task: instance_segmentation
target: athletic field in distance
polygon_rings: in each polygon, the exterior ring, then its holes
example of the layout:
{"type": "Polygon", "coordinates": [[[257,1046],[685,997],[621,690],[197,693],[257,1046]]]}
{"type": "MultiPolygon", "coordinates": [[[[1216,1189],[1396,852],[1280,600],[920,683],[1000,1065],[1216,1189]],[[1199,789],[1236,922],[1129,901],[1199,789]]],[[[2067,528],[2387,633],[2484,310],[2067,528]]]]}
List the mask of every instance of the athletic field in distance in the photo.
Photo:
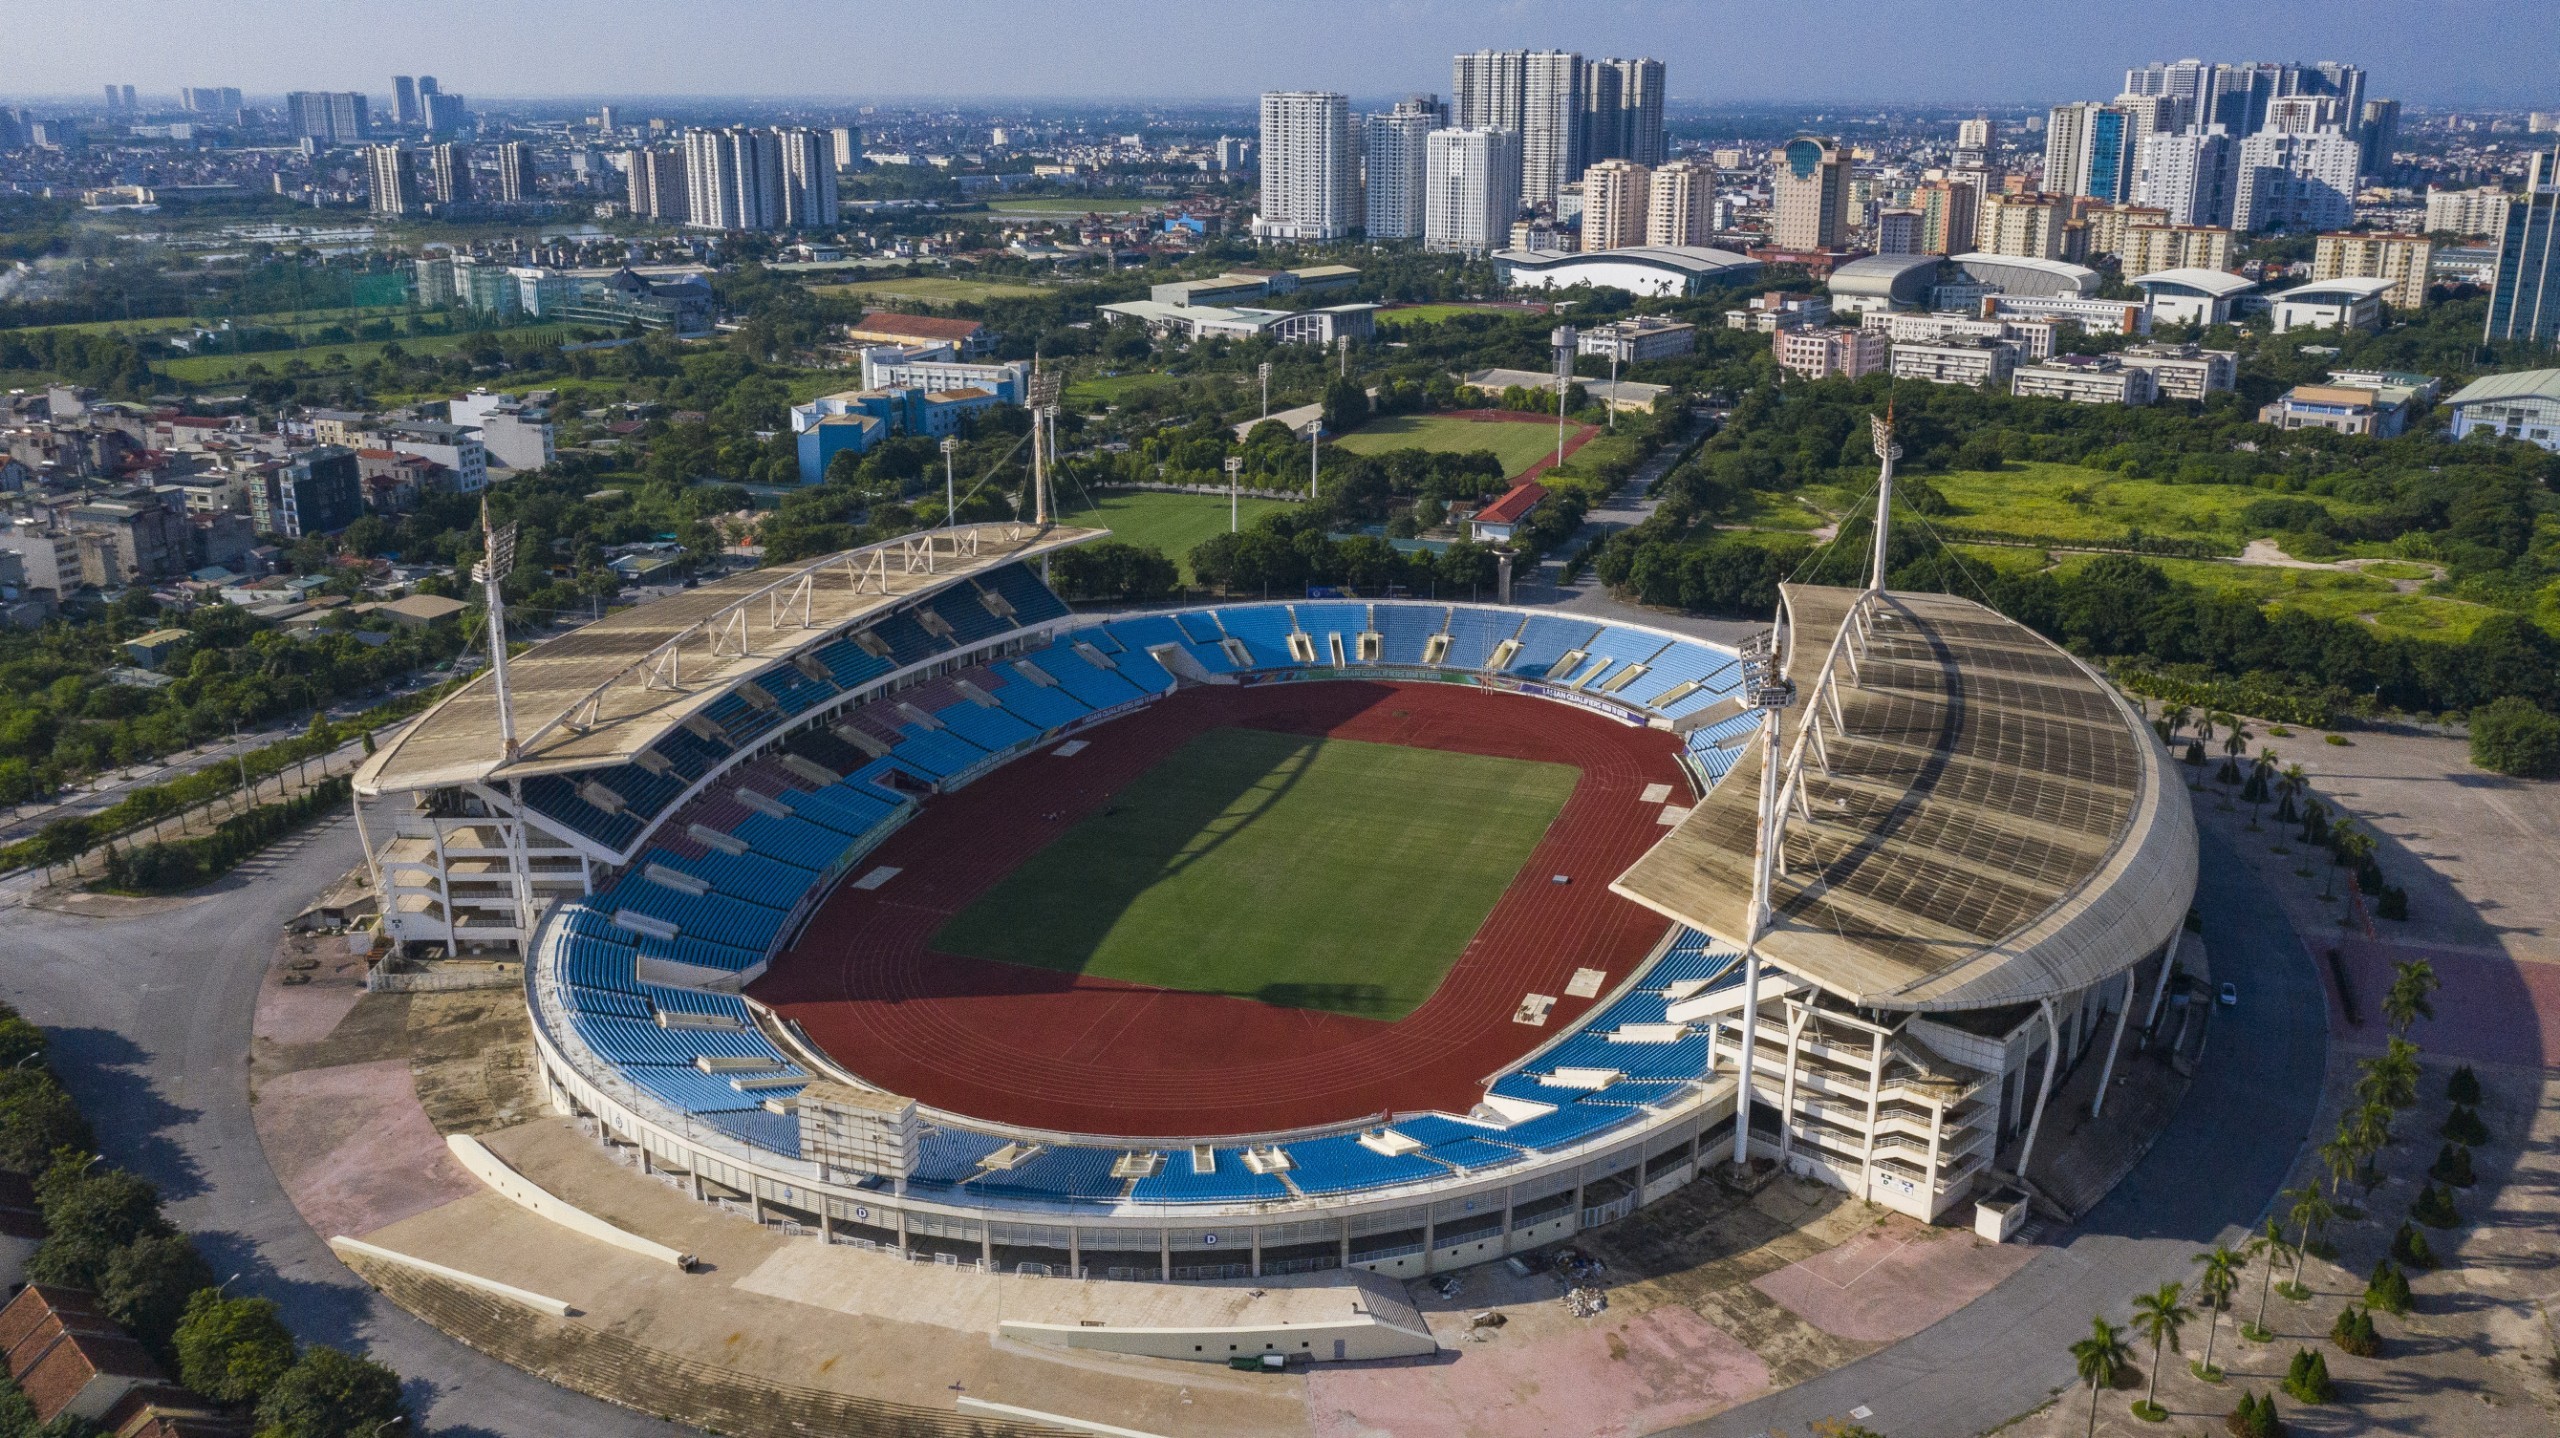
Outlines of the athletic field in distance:
{"type": "Polygon", "coordinates": [[[1239,728],[1217,728],[1190,741],[950,920],[930,943],[933,951],[1383,1020],[1401,1019],[1432,994],[1570,796],[1579,772],[1563,765],[1239,728]]]}

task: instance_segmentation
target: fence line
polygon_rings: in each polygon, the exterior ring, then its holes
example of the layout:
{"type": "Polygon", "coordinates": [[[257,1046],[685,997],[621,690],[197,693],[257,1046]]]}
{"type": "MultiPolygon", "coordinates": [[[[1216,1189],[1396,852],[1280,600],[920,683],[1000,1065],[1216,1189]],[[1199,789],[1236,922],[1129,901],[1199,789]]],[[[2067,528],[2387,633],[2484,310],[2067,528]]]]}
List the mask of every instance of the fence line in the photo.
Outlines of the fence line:
{"type": "Polygon", "coordinates": [[[132,848],[215,828],[223,821],[261,805],[289,798],[333,777],[354,772],[366,757],[361,736],[321,756],[308,757],[274,773],[254,778],[245,790],[236,790],[155,820],[99,837],[69,859],[42,863],[45,884],[52,887],[66,877],[76,879],[93,877],[105,870],[104,851],[112,847],[132,848]]]}

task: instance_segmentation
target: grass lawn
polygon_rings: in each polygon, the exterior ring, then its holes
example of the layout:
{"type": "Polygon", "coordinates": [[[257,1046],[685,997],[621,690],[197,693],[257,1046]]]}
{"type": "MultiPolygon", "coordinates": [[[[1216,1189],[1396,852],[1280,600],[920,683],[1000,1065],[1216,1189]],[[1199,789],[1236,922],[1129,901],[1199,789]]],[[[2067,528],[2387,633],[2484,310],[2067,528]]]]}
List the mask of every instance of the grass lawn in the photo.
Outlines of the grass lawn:
{"type": "MultiPolygon", "coordinates": [[[[2196,561],[2155,559],[2151,561],[2173,578],[2222,593],[2255,600],[2270,613],[2291,609],[2334,620],[2362,620],[2387,635],[2459,642],[2466,639],[2495,609],[2463,600],[2397,592],[2387,579],[2349,571],[2315,570],[2196,561]]],[[[2067,574],[2088,562],[2092,556],[2063,555],[2058,569],[2067,574]]]]}
{"type": "Polygon", "coordinates": [[[1519,315],[1529,313],[1515,308],[1453,303],[1426,303],[1382,312],[1375,318],[1378,324],[1387,327],[1436,324],[1459,315],[1475,313],[1490,313],[1519,315]]]}
{"type": "Polygon", "coordinates": [[[1200,736],[1141,776],[1102,813],[1086,819],[945,925],[931,943],[940,952],[1389,1021],[1406,1016],[1435,990],[1569,797],[1577,775],[1569,766],[1225,727],[1200,736]]]}
{"type": "Polygon", "coordinates": [[[1357,454],[1372,455],[1413,448],[1454,454],[1488,449],[1499,457],[1506,475],[1516,476],[1555,451],[1555,432],[1551,424],[1461,419],[1434,415],[1395,415],[1374,419],[1334,441],[1339,447],[1357,454]]]}
{"type": "MultiPolygon", "coordinates": [[[[1094,405],[1118,404],[1132,391],[1152,386],[1180,385],[1190,378],[1153,371],[1138,371],[1114,375],[1082,377],[1071,380],[1064,388],[1063,397],[1071,403],[1094,405]]],[[[1215,376],[1222,381],[1236,382],[1233,376],[1215,376]]]]}
{"type": "MultiPolygon", "coordinates": [[[[445,354],[461,347],[472,334],[403,336],[389,341],[367,341],[250,353],[197,356],[160,361],[153,368],[173,380],[197,383],[223,382],[240,377],[251,364],[263,365],[268,374],[283,375],[285,365],[298,356],[317,371],[356,367],[379,355],[386,344],[397,344],[410,355],[445,354]]],[[[543,342],[558,343],[568,337],[565,330],[533,328],[491,331],[503,343],[543,342]]]]}
{"type": "MultiPolygon", "coordinates": [[[[1086,504],[1086,496],[1070,487],[1061,504],[1061,520],[1071,524],[1093,524],[1111,529],[1114,538],[1158,550],[1183,570],[1185,582],[1192,582],[1187,559],[1193,549],[1213,535],[1226,532],[1230,516],[1229,501],[1223,497],[1149,491],[1110,491],[1092,495],[1093,504],[1086,504]]],[[[1240,525],[1248,528],[1267,515],[1290,507],[1285,501],[1253,498],[1248,492],[1238,503],[1240,525]]]]}
{"type": "MultiPolygon", "coordinates": [[[[2135,479],[2066,463],[2012,463],[1999,472],[1958,471],[1924,477],[1960,511],[1946,520],[1969,529],[2064,541],[2114,542],[2136,529],[2147,535],[2210,540],[2237,548],[2243,537],[2239,516],[2252,503],[2275,496],[2269,491],[2246,486],[2174,484],[2135,479]]],[[[2362,507],[2323,497],[2303,496],[2341,516],[2361,513],[2362,507]]]]}
{"type": "Polygon", "coordinates": [[[932,304],[970,302],[1035,296],[1045,292],[1043,286],[1027,283],[933,276],[873,280],[811,287],[815,293],[867,301],[893,300],[932,304]]]}

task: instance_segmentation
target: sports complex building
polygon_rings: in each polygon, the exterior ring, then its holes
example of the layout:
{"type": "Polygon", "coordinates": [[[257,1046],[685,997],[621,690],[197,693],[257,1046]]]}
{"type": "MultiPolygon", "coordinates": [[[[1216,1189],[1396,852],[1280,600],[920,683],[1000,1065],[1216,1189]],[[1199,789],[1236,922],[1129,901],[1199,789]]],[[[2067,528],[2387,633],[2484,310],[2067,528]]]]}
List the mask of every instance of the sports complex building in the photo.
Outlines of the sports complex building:
{"type": "Polygon", "coordinates": [[[1922,1219],[1972,1222],[1971,1199],[2026,1167],[2056,1074],[2158,992],[2194,887],[2195,839],[2183,792],[2143,719],[2086,666],[1990,610],[1946,596],[1790,586],[1771,646],[1747,655],[1637,623],[1424,600],[1240,603],[1115,616],[1073,614],[1042,581],[1043,558],[1102,530],[986,523],[712,581],[539,644],[453,694],[366,762],[355,801],[388,935],[412,955],[518,950],[546,1094],[638,1164],[764,1220],[935,1261],[1097,1277],[1203,1279],[1351,1268],[1400,1277],[1486,1261],[1619,1219],[1726,1157],[1746,1084],[1750,1151],[1922,1219]]]}

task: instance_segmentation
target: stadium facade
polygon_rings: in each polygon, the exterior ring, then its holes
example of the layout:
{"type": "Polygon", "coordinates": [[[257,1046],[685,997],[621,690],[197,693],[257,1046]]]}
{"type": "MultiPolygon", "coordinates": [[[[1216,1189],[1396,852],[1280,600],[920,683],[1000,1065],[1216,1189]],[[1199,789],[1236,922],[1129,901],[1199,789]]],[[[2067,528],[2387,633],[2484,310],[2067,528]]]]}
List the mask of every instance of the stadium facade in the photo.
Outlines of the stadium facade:
{"type": "Polygon", "coordinates": [[[1754,1094],[1747,1151],[1932,1221],[2026,1163],[2056,1074],[2134,1007],[2138,970],[2160,983],[2194,884],[2194,830],[2153,734],[2097,675],[2010,620],[1946,596],[1789,588],[1774,653],[1748,656],[1638,624],[1414,600],[1238,604],[1110,618],[1071,614],[1034,566],[1101,531],[995,523],[924,534],[703,586],[537,645],[506,666],[514,749],[501,738],[497,675],[476,678],[366,763],[356,803],[389,934],[411,952],[518,951],[546,1095],[634,1163],[766,1221],[940,1261],[1110,1277],[1219,1278],[1350,1267],[1399,1277],[1487,1261],[1614,1220],[1705,1173],[1732,1146],[1736,1095],[1754,1094]],[[1189,1141],[1036,1131],[932,1107],[864,1081],[861,1054],[832,1053],[743,993],[843,883],[924,804],[1189,686],[1336,679],[1449,681],[1577,706],[1676,742],[1696,802],[1665,810],[1666,838],[1612,887],[1667,919],[1651,955],[1488,1082],[1470,1112],[1396,1112],[1294,1133],[1203,1132],[1189,1141]],[[1780,663],[1814,699],[1784,752],[1793,785],[1762,785],[1764,711],[1750,679],[1780,663]],[[1750,922],[1757,785],[1798,807],[1763,923],[1750,922]]]}

